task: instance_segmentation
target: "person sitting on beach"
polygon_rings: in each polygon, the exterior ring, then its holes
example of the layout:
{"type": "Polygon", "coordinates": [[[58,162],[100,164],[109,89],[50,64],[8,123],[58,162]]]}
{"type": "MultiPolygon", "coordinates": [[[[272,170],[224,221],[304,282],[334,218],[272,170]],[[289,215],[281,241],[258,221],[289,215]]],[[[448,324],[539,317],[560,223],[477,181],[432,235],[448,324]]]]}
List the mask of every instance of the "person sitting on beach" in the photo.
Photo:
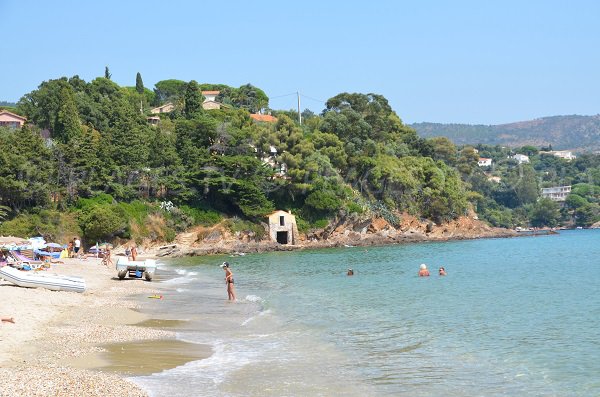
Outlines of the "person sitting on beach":
{"type": "Polygon", "coordinates": [[[15,323],[15,321],[13,317],[2,317],[1,320],[1,322],[15,323]]]}
{"type": "Polygon", "coordinates": [[[353,269],[348,269],[347,274],[349,276],[355,275],[354,274],[353,269]]]}
{"type": "Polygon", "coordinates": [[[229,266],[229,262],[223,262],[223,263],[220,267],[224,269],[226,274],[225,279],[227,287],[228,297],[229,301],[235,301],[236,299],[234,287],[234,283],[233,274],[229,266]]]}
{"type": "Polygon", "coordinates": [[[428,270],[426,265],[425,264],[421,264],[420,267],[420,271],[419,269],[418,276],[421,277],[426,277],[430,276],[430,274],[428,270]]]}
{"type": "Polygon", "coordinates": [[[446,276],[447,274],[444,267],[440,267],[439,270],[439,276],[446,276]]]}

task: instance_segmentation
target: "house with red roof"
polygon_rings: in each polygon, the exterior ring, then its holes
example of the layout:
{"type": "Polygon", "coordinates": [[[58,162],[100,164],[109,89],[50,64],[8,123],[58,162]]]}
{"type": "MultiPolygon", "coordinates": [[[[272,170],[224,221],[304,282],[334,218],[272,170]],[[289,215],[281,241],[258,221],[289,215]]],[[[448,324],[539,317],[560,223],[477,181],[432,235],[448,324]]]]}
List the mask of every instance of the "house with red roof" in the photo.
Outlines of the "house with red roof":
{"type": "Polygon", "coordinates": [[[4,110],[0,110],[0,126],[8,127],[13,128],[20,128],[24,125],[27,120],[26,118],[8,111],[4,110]]]}

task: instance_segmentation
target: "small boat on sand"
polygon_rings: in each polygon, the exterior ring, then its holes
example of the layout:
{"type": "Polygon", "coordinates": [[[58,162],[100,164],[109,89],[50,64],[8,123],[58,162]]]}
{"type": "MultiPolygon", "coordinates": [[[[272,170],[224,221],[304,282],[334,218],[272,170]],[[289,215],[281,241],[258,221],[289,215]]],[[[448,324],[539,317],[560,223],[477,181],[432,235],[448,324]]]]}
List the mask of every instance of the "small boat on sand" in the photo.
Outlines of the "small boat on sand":
{"type": "Polygon", "coordinates": [[[80,277],[61,275],[45,272],[21,271],[9,266],[0,267],[0,277],[20,287],[37,288],[44,288],[52,290],[63,291],[84,292],[86,288],[85,279],[80,277]]]}
{"type": "Polygon", "coordinates": [[[122,280],[128,275],[131,278],[140,278],[144,277],[147,281],[151,281],[153,279],[157,266],[155,259],[148,259],[141,261],[130,261],[127,257],[119,256],[117,260],[116,267],[117,272],[118,270],[118,278],[122,280]]]}

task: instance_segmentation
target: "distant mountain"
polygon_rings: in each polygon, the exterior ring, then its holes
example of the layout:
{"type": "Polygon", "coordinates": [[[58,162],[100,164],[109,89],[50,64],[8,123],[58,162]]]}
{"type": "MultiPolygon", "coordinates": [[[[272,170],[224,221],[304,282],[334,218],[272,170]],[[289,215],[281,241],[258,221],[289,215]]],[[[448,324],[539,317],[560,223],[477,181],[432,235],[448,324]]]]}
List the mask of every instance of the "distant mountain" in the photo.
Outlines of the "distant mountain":
{"type": "Polygon", "coordinates": [[[15,107],[16,105],[16,103],[5,101],[0,101],[0,107],[15,107]]]}
{"type": "Polygon", "coordinates": [[[411,127],[415,129],[420,136],[427,138],[439,136],[445,136],[457,144],[486,144],[518,147],[526,145],[545,146],[551,144],[554,149],[566,149],[583,151],[600,150],[600,115],[589,116],[570,115],[546,117],[527,121],[496,125],[446,124],[425,122],[412,124],[411,127]]]}

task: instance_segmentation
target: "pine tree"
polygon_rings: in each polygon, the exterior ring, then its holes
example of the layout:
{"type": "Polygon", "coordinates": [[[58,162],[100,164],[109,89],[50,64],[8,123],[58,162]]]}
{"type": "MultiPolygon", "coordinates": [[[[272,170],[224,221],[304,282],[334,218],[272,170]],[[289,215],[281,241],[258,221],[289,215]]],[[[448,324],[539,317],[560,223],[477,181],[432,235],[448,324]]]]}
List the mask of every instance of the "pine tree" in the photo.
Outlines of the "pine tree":
{"type": "Polygon", "coordinates": [[[110,80],[112,75],[109,70],[108,66],[105,66],[105,74],[104,76],[105,78],[110,80]]]}
{"type": "Polygon", "coordinates": [[[138,72],[136,76],[136,90],[139,94],[143,94],[144,92],[144,87],[142,79],[141,74],[138,72]]]}

